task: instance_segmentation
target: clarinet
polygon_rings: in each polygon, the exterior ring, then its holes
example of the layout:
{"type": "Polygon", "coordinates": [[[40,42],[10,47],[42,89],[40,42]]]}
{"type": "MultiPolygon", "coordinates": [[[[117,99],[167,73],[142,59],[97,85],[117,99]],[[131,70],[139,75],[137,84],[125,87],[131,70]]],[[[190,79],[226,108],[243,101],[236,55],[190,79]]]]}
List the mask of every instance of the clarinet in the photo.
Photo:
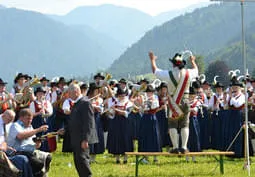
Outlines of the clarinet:
{"type": "MultiPolygon", "coordinates": [[[[164,104],[167,105],[168,105],[168,97],[165,93],[163,99],[164,100],[164,104]]],[[[167,119],[168,117],[168,107],[166,106],[165,111],[165,115],[167,119]]]]}

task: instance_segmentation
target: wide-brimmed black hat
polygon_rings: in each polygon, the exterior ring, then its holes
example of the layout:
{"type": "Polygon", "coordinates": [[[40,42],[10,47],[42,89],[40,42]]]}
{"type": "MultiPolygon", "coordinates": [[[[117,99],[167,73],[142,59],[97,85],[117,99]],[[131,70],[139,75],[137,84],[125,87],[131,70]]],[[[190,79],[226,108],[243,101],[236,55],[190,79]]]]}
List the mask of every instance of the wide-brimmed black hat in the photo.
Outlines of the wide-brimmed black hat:
{"type": "Polygon", "coordinates": [[[170,61],[176,66],[180,67],[184,67],[186,65],[186,61],[184,60],[183,59],[182,54],[178,53],[177,52],[173,58],[169,58],[170,61]]]}
{"type": "Polygon", "coordinates": [[[67,83],[64,77],[60,77],[58,83],[67,84],[67,83]]]}
{"type": "Polygon", "coordinates": [[[197,89],[200,88],[201,88],[201,82],[199,80],[195,80],[197,81],[192,82],[192,87],[197,89]]]}
{"type": "Polygon", "coordinates": [[[236,80],[232,80],[231,84],[229,85],[232,86],[236,86],[243,87],[243,83],[239,82],[236,78],[236,80]]]}
{"type": "Polygon", "coordinates": [[[209,82],[205,80],[206,81],[202,82],[202,85],[206,85],[211,86],[211,82],[210,84],[209,82]]]}
{"type": "Polygon", "coordinates": [[[46,90],[42,87],[37,87],[34,93],[37,94],[39,92],[47,93],[46,92],[46,90]]]}
{"type": "Polygon", "coordinates": [[[162,88],[168,88],[168,86],[166,82],[161,82],[160,87],[159,85],[160,90],[162,88]]]}
{"type": "Polygon", "coordinates": [[[0,85],[6,85],[8,83],[6,82],[5,82],[1,79],[3,78],[0,78],[0,85]]]}
{"type": "Polygon", "coordinates": [[[45,76],[41,78],[40,81],[40,82],[45,81],[49,82],[49,78],[48,80],[45,76]]]}
{"type": "Polygon", "coordinates": [[[193,87],[189,87],[189,94],[192,95],[196,94],[195,88],[193,87]]]}
{"type": "Polygon", "coordinates": [[[119,84],[120,83],[126,84],[127,83],[126,79],[122,78],[119,80],[119,84]]]}
{"type": "Polygon", "coordinates": [[[105,75],[104,77],[102,73],[96,73],[98,74],[94,75],[94,80],[96,80],[96,78],[101,78],[99,79],[103,80],[105,79],[105,75]]]}
{"type": "Polygon", "coordinates": [[[123,94],[127,95],[128,94],[128,90],[127,89],[123,89],[119,87],[118,88],[116,93],[117,97],[119,95],[125,95],[123,94]]]}
{"type": "Polygon", "coordinates": [[[94,91],[95,90],[101,88],[100,86],[93,82],[89,84],[89,88],[87,94],[88,95],[92,94],[94,91]]]}
{"type": "Polygon", "coordinates": [[[141,84],[143,82],[147,84],[149,84],[149,80],[146,78],[142,79],[141,79],[139,83],[141,84]]]}
{"type": "Polygon", "coordinates": [[[151,85],[148,85],[145,91],[146,92],[155,92],[155,88],[151,85]]]}
{"type": "Polygon", "coordinates": [[[22,78],[25,78],[26,80],[26,76],[22,73],[17,73],[19,74],[15,77],[14,81],[16,84],[18,80],[22,78]]]}
{"type": "Polygon", "coordinates": [[[117,83],[117,81],[115,80],[111,80],[109,83],[110,86],[115,86],[117,83]]]}
{"type": "Polygon", "coordinates": [[[26,74],[24,76],[26,80],[31,80],[32,78],[30,75],[26,74]]]}
{"type": "Polygon", "coordinates": [[[222,83],[218,82],[214,85],[214,88],[224,88],[224,85],[222,83]]]}

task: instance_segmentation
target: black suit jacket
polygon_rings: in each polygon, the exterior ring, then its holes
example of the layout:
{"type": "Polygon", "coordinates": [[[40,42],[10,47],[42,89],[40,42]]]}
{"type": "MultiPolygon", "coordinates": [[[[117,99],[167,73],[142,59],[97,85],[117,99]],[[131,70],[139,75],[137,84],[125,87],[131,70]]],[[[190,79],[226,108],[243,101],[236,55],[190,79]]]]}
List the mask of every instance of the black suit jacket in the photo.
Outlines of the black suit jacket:
{"type": "Polygon", "coordinates": [[[78,148],[79,150],[81,147],[81,142],[84,140],[88,141],[89,144],[93,144],[98,142],[98,140],[95,122],[94,113],[92,106],[89,101],[87,101],[83,96],[73,107],[70,116],[69,123],[69,127],[71,142],[72,146],[74,150],[78,148]]]}

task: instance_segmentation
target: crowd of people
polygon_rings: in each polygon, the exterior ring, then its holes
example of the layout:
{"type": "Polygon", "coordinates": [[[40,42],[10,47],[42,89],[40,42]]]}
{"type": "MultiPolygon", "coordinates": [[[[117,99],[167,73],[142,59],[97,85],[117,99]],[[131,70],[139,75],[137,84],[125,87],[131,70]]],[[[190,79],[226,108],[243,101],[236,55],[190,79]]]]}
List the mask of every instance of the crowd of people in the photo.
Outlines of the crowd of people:
{"type": "MultiPolygon", "coordinates": [[[[224,85],[217,81],[217,75],[213,83],[208,83],[204,77],[199,76],[194,56],[190,57],[192,68],[185,70],[185,61],[180,54],[176,54],[171,60],[173,68],[170,72],[159,69],[156,65],[156,56],[150,51],[149,56],[151,61],[153,73],[159,78],[151,82],[145,78],[135,83],[122,78],[118,81],[100,73],[96,74],[93,81],[88,84],[81,81],[73,80],[67,82],[64,77],[54,78],[50,80],[44,76],[39,79],[33,78],[20,72],[14,79],[14,85],[10,93],[6,89],[6,83],[0,78],[0,149],[4,151],[17,168],[23,171],[22,176],[41,176],[46,175],[50,168],[51,154],[56,148],[49,136],[63,138],[62,152],[73,152],[76,147],[73,147],[74,135],[78,133],[73,130],[78,124],[69,121],[72,116],[83,113],[73,109],[77,109],[77,99],[81,97],[91,104],[91,111],[89,106],[85,115],[93,114],[96,131],[95,141],[88,141],[82,146],[89,148],[90,163],[96,162],[96,155],[104,153],[107,149],[109,153],[114,155],[117,164],[121,163],[121,156],[125,165],[128,161],[128,157],[124,153],[134,151],[135,140],[138,141],[138,152],[161,152],[164,146],[171,153],[178,153],[197,152],[207,149],[225,150],[229,149],[235,151],[235,157],[243,157],[243,139],[242,132],[230,148],[229,145],[243,124],[243,111],[246,95],[252,110],[255,106],[255,97],[253,93],[255,86],[255,79],[245,76],[245,82],[241,82],[235,71],[231,72],[230,85],[224,85]],[[70,95],[70,89],[79,90],[77,97],[70,95]],[[244,93],[244,83],[248,89],[248,93],[244,93]],[[6,125],[12,123],[7,132],[6,125]]],[[[154,156],[153,162],[157,163],[158,157],[154,156]]],[[[79,162],[79,155],[73,157],[79,162]]],[[[147,164],[149,159],[145,158],[143,162],[147,164]]]]}

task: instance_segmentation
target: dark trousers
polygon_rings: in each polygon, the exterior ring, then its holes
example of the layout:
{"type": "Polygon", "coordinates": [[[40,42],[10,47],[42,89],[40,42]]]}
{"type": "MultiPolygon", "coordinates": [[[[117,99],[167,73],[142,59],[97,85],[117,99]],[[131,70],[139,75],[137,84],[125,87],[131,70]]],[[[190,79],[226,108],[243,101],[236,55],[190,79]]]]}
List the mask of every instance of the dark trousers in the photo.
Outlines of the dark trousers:
{"type": "Polygon", "coordinates": [[[79,177],[91,177],[92,175],[91,168],[90,170],[89,158],[90,160],[89,153],[89,149],[83,150],[81,148],[79,149],[75,149],[73,153],[74,161],[76,169],[79,175],[79,177]]]}
{"type": "Polygon", "coordinates": [[[16,167],[20,170],[22,170],[22,173],[21,177],[33,177],[32,169],[30,165],[29,160],[26,156],[22,155],[14,155],[16,156],[9,157],[9,158],[16,167]]]}

